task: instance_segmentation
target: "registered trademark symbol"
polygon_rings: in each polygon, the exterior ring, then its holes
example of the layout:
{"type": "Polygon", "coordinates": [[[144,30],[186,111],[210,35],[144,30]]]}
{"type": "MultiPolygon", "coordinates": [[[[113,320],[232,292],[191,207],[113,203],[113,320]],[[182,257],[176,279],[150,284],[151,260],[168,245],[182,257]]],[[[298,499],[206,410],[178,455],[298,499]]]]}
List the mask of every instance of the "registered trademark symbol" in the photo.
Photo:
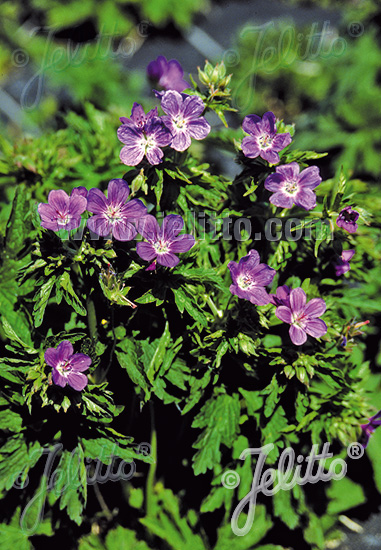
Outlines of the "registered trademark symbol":
{"type": "Polygon", "coordinates": [[[364,30],[364,25],[360,22],[353,22],[348,25],[347,29],[350,36],[355,38],[360,36],[363,34],[364,30]]]}
{"type": "Polygon", "coordinates": [[[363,446],[361,444],[357,443],[351,443],[347,448],[347,454],[349,458],[353,459],[357,459],[361,458],[364,454],[365,451],[363,446]]]}

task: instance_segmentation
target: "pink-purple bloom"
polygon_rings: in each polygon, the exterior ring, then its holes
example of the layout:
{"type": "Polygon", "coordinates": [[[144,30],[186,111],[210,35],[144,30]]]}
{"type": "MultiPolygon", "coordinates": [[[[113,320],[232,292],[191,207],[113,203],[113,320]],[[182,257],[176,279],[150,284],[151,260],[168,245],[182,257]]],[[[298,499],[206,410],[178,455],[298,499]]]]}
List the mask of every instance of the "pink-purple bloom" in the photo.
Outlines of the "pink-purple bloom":
{"type": "Polygon", "coordinates": [[[366,448],[369,442],[370,437],[374,433],[375,429],[381,425],[381,412],[380,410],[377,414],[370,418],[368,423],[361,426],[362,434],[361,432],[360,442],[363,447],[366,448]]]}
{"type": "Polygon", "coordinates": [[[290,338],[295,345],[301,345],[305,343],[307,339],[307,335],[317,338],[322,337],[327,331],[327,327],[324,321],[318,318],[326,311],[326,305],[324,300],[320,298],[315,298],[306,303],[306,294],[302,288],[296,288],[290,291],[290,307],[283,305],[277,307],[275,314],[280,320],[291,325],[289,330],[290,338]]]}
{"type": "Polygon", "coordinates": [[[270,294],[270,302],[275,305],[278,306],[284,305],[285,306],[290,307],[290,298],[289,298],[291,290],[287,285],[283,285],[283,286],[278,287],[276,291],[276,294],[270,294]]]}
{"type": "Polygon", "coordinates": [[[230,287],[230,292],[242,299],[245,299],[256,305],[267,305],[271,300],[270,296],[265,289],[265,286],[270,285],[276,272],[266,264],[260,263],[260,258],[259,254],[255,249],[251,249],[248,254],[240,259],[238,264],[232,260],[228,265],[233,283],[230,287]]]}
{"type": "Polygon", "coordinates": [[[183,78],[184,72],[179,62],[174,59],[168,61],[164,56],[158,56],[158,58],[147,65],[147,73],[149,78],[163,89],[168,90],[174,90],[178,92],[181,92],[190,86],[183,78]]]}
{"type": "Polygon", "coordinates": [[[87,207],[88,211],[94,213],[92,217],[88,219],[87,224],[88,228],[95,233],[103,237],[112,236],[116,239],[122,241],[127,241],[131,240],[136,236],[137,232],[133,223],[143,216],[147,215],[147,210],[142,201],[138,199],[134,199],[126,202],[130,193],[129,185],[122,179],[114,179],[109,182],[107,196],[97,188],[91,189],[88,194],[87,207]]]}
{"type": "Polygon", "coordinates": [[[47,364],[53,368],[52,375],[53,383],[64,388],[68,383],[74,390],[80,391],[84,389],[88,382],[88,377],[82,372],[88,369],[92,362],[90,357],[81,353],[74,354],[73,346],[70,341],[64,340],[55,348],[48,348],[45,352],[44,357],[47,364]]]}
{"type": "Polygon", "coordinates": [[[129,166],[137,166],[142,160],[145,155],[150,165],[156,165],[162,162],[164,154],[161,148],[170,144],[172,139],[171,133],[158,115],[157,108],[153,109],[146,114],[140,104],[134,103],[130,118],[124,117],[120,118],[122,124],[118,129],[117,134],[118,138],[124,145],[120,153],[120,158],[123,163],[129,166]]]}
{"type": "Polygon", "coordinates": [[[246,116],[243,121],[242,128],[249,136],[244,137],[242,141],[242,151],[245,156],[249,158],[255,158],[259,156],[271,164],[277,164],[280,160],[278,153],[291,143],[292,139],[290,133],[285,133],[277,134],[276,119],[274,113],[270,112],[266,112],[262,118],[255,114],[246,116]]]}
{"type": "Polygon", "coordinates": [[[359,217],[359,213],[351,208],[350,206],[346,206],[340,212],[336,221],[337,226],[351,233],[355,233],[358,228],[357,221],[359,217]]]}
{"type": "Polygon", "coordinates": [[[156,259],[154,264],[149,267],[154,270],[157,263],[166,267],[174,267],[179,263],[179,259],[176,254],[189,251],[195,243],[195,239],[192,235],[186,234],[179,235],[184,225],[184,219],[179,215],[171,215],[164,217],[161,227],[157,221],[152,215],[148,215],[140,219],[137,223],[137,227],[140,234],[145,238],[147,242],[138,242],[136,248],[137,253],[143,260],[150,261],[156,259]]]}
{"type": "Polygon", "coordinates": [[[267,177],[264,184],[265,188],[273,193],[269,199],[272,204],[284,208],[291,208],[294,204],[308,210],[313,209],[316,205],[316,196],[313,190],[321,183],[322,179],[320,176],[318,167],[312,166],[305,169],[300,172],[300,167],[295,161],[286,165],[276,166],[276,172],[267,177]]]}
{"type": "Polygon", "coordinates": [[[41,218],[41,226],[54,231],[58,231],[64,229],[69,231],[78,228],[81,222],[81,214],[86,210],[87,204],[86,195],[87,197],[87,191],[85,187],[79,187],[72,190],[70,198],[64,190],[51,190],[48,196],[48,203],[40,203],[38,206],[38,211],[41,218]]]}
{"type": "Polygon", "coordinates": [[[171,147],[177,151],[185,151],[191,144],[191,138],[198,140],[202,140],[209,134],[211,127],[204,117],[201,116],[206,107],[200,97],[183,94],[173,90],[164,93],[161,100],[161,106],[166,115],[161,118],[170,131],[172,135],[171,147]]]}
{"type": "Polygon", "coordinates": [[[349,263],[353,256],[355,252],[354,248],[349,250],[344,250],[339,258],[338,257],[334,263],[334,266],[336,274],[337,277],[341,276],[350,270],[351,268],[349,263]]]}

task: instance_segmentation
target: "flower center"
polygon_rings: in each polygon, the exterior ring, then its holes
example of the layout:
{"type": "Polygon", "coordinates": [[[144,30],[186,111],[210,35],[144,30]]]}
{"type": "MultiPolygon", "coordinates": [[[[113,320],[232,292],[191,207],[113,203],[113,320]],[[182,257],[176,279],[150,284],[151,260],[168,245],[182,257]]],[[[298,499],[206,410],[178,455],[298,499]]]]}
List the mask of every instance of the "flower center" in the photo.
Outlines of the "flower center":
{"type": "Polygon", "coordinates": [[[174,117],[173,120],[174,125],[179,129],[184,129],[182,128],[186,127],[186,121],[183,116],[179,114],[174,117]]]}
{"type": "Polygon", "coordinates": [[[158,254],[168,253],[169,250],[168,247],[167,243],[166,243],[162,241],[157,241],[159,242],[154,243],[153,247],[158,254]]]}
{"type": "Polygon", "coordinates": [[[342,212],[342,216],[343,216],[346,222],[352,222],[356,221],[356,213],[353,212],[351,213],[347,211],[343,211],[345,212],[342,212]]]}
{"type": "Polygon", "coordinates": [[[292,195],[296,193],[298,189],[298,185],[296,181],[294,180],[290,181],[286,181],[284,185],[284,190],[288,193],[292,195]]]}
{"type": "Polygon", "coordinates": [[[69,222],[70,218],[69,214],[68,212],[62,213],[57,211],[57,221],[58,225],[65,225],[69,222]]]}
{"type": "Polygon", "coordinates": [[[273,139],[269,134],[264,134],[258,138],[259,145],[263,148],[267,148],[271,146],[273,139]]]}
{"type": "Polygon", "coordinates": [[[72,371],[71,366],[69,361],[64,361],[66,362],[62,362],[56,367],[58,371],[61,375],[66,377],[72,371]]]}
{"type": "Polygon", "coordinates": [[[107,207],[106,214],[106,215],[109,220],[109,221],[114,222],[121,219],[120,210],[120,205],[110,205],[107,207]]]}
{"type": "Polygon", "coordinates": [[[239,279],[237,280],[238,284],[241,289],[246,289],[251,286],[253,282],[252,278],[248,275],[243,275],[237,278],[239,279]]]}

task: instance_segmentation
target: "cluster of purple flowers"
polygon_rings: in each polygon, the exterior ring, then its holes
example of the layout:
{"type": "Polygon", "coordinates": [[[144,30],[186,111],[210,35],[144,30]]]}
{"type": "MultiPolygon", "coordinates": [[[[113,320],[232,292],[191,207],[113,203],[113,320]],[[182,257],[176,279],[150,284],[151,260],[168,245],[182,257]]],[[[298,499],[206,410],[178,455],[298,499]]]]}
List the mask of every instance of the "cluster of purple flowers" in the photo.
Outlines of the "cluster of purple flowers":
{"type": "MultiPolygon", "coordinates": [[[[317,166],[308,167],[300,172],[300,167],[295,161],[285,165],[277,166],[275,173],[268,176],[264,184],[265,188],[273,193],[269,200],[274,205],[283,208],[291,208],[294,204],[308,210],[312,210],[316,205],[316,196],[313,191],[322,181],[317,166]]],[[[250,135],[243,138],[241,146],[243,154],[249,158],[255,158],[259,156],[273,165],[280,163],[279,152],[289,145],[292,140],[290,133],[277,133],[276,120],[274,113],[266,112],[262,118],[256,115],[245,116],[242,126],[243,130],[250,135]]]]}
{"type": "Polygon", "coordinates": [[[260,258],[257,250],[250,250],[248,254],[240,259],[238,264],[233,261],[228,264],[232,279],[231,292],[240,298],[245,299],[256,305],[265,305],[271,303],[276,306],[275,315],[282,321],[290,325],[289,334],[292,341],[295,345],[301,345],[305,343],[308,335],[318,339],[327,332],[327,326],[319,317],[324,314],[326,307],[325,301],[320,298],[314,298],[307,303],[306,294],[302,288],[291,289],[286,285],[277,288],[276,294],[268,294],[265,287],[271,283],[275,275],[276,271],[265,264],[260,263],[260,258]]]}
{"type": "Polygon", "coordinates": [[[73,189],[70,198],[63,190],[51,191],[48,197],[48,204],[39,203],[38,210],[40,214],[42,227],[56,231],[62,229],[72,230],[80,226],[81,215],[86,209],[94,215],[87,220],[87,227],[99,236],[112,238],[121,241],[129,241],[135,238],[138,232],[148,241],[137,243],[137,254],[144,260],[151,261],[156,258],[155,262],[151,266],[152,270],[158,264],[168,267],[174,267],[180,261],[175,254],[189,251],[195,243],[194,236],[187,234],[179,235],[185,223],[180,215],[169,215],[164,218],[161,228],[155,218],[147,213],[147,209],[141,200],[137,199],[128,200],[130,192],[128,184],[122,179],[114,179],[109,182],[107,196],[97,188],[93,188],[89,192],[84,188],[73,189]]]}
{"type": "Polygon", "coordinates": [[[118,138],[124,145],[120,153],[120,158],[123,163],[129,166],[137,166],[145,157],[152,166],[161,163],[164,155],[162,148],[168,146],[177,151],[182,152],[189,148],[191,144],[191,139],[202,140],[209,134],[211,127],[202,114],[206,107],[199,96],[191,96],[171,89],[162,94],[158,94],[161,98],[161,107],[165,114],[159,117],[157,108],[152,110],[146,115],[141,105],[134,103],[130,118],[120,117],[122,123],[117,132],[118,138]]]}

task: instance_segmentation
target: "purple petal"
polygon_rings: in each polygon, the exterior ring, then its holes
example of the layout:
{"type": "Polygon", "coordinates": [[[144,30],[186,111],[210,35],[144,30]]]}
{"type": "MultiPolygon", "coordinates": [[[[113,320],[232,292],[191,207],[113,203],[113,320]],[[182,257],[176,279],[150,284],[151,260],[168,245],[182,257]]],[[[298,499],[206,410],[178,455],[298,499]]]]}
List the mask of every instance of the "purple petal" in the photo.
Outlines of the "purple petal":
{"type": "Polygon", "coordinates": [[[53,207],[48,204],[44,203],[40,203],[38,206],[38,211],[41,218],[41,226],[47,229],[55,231],[59,230],[57,219],[58,218],[57,213],[53,207]]]}
{"type": "Polygon", "coordinates": [[[260,305],[258,306],[266,305],[270,303],[270,297],[266,290],[263,287],[255,285],[246,291],[248,293],[250,302],[254,304],[255,305],[260,305]]]}
{"type": "Polygon", "coordinates": [[[272,146],[275,151],[280,151],[282,150],[289,145],[292,141],[291,135],[288,133],[283,133],[281,134],[276,134],[272,142],[272,146]]]}
{"type": "Polygon", "coordinates": [[[136,251],[140,258],[141,258],[146,261],[150,261],[157,256],[157,253],[155,249],[151,243],[143,242],[138,242],[136,246],[136,251]]]}
{"type": "Polygon", "coordinates": [[[307,188],[300,188],[294,197],[294,201],[297,206],[300,206],[307,210],[312,210],[316,205],[316,195],[311,189],[307,188]]]}
{"type": "Polygon", "coordinates": [[[123,220],[119,220],[113,224],[112,233],[115,239],[121,241],[129,241],[135,238],[137,231],[133,225],[129,221],[123,220]]]}
{"type": "Polygon", "coordinates": [[[78,196],[79,195],[87,199],[88,191],[84,186],[78,186],[72,190],[70,197],[78,196]]]}
{"type": "Polygon", "coordinates": [[[180,64],[177,60],[173,59],[167,62],[166,69],[164,73],[161,77],[159,81],[159,85],[164,88],[168,90],[174,90],[180,92],[189,87],[189,84],[183,78],[183,70],[180,64]]]}
{"type": "Polygon", "coordinates": [[[275,315],[282,321],[288,324],[292,324],[292,314],[290,308],[289,308],[285,306],[280,306],[276,308],[275,315]]]}
{"type": "Polygon", "coordinates": [[[70,365],[74,370],[82,372],[88,369],[92,362],[91,358],[85,354],[79,353],[77,353],[72,356],[70,360],[70,365]]]}
{"type": "Polygon", "coordinates": [[[245,117],[242,124],[242,127],[245,132],[249,134],[258,136],[262,133],[261,129],[259,125],[257,124],[261,122],[261,117],[257,116],[259,115],[252,114],[245,117]]]}
{"type": "Polygon", "coordinates": [[[273,150],[270,148],[265,150],[261,150],[260,155],[262,158],[271,164],[275,164],[279,163],[280,159],[278,153],[273,150]]]}
{"type": "Polygon", "coordinates": [[[139,199],[132,199],[120,208],[120,215],[124,218],[128,218],[131,220],[137,220],[147,215],[147,209],[143,202],[139,199]]]}
{"type": "Polygon", "coordinates": [[[126,181],[122,179],[111,179],[108,185],[108,202],[114,206],[118,204],[124,204],[126,201],[130,193],[129,187],[126,181]]]}
{"type": "Polygon", "coordinates": [[[48,202],[57,212],[62,213],[67,212],[69,207],[69,197],[65,191],[61,190],[51,190],[48,196],[48,202]]]}
{"type": "Polygon", "coordinates": [[[124,124],[118,128],[117,132],[117,136],[119,140],[123,143],[127,145],[133,146],[134,145],[139,144],[143,136],[143,132],[142,129],[124,124]]]}
{"type": "Polygon", "coordinates": [[[135,102],[134,102],[131,113],[131,120],[133,121],[135,125],[139,127],[143,127],[146,120],[146,116],[144,110],[141,105],[135,102]]]}
{"type": "Polygon", "coordinates": [[[170,241],[178,235],[182,229],[184,225],[184,221],[182,217],[178,215],[171,214],[171,215],[166,216],[163,220],[160,232],[160,234],[166,241],[170,241]]]}
{"type": "Polygon", "coordinates": [[[44,356],[45,361],[49,366],[53,367],[56,367],[59,362],[58,353],[56,349],[54,348],[49,348],[45,351],[44,356]]]}
{"type": "Polygon", "coordinates": [[[75,217],[80,217],[82,213],[86,211],[87,205],[87,201],[85,197],[81,195],[78,195],[74,194],[76,195],[70,197],[69,208],[68,212],[70,216],[75,217]]]}
{"type": "Polygon", "coordinates": [[[52,376],[53,383],[61,387],[65,387],[67,383],[67,379],[65,376],[61,375],[57,369],[53,369],[52,376]]]}
{"type": "Polygon", "coordinates": [[[256,137],[247,136],[243,138],[241,145],[242,151],[245,156],[249,158],[254,158],[258,157],[261,151],[257,141],[256,137]]]}
{"type": "Polygon", "coordinates": [[[104,237],[109,236],[112,230],[112,225],[110,221],[105,217],[101,215],[95,215],[87,220],[87,227],[92,231],[98,235],[104,237]]]}
{"type": "Polygon", "coordinates": [[[95,214],[103,214],[107,210],[108,202],[104,194],[100,190],[96,188],[91,188],[88,194],[87,205],[87,210],[95,214]]]}
{"type": "Polygon", "coordinates": [[[74,389],[78,391],[82,391],[86,386],[88,384],[88,380],[87,376],[79,372],[72,371],[68,376],[67,379],[69,385],[74,389]]]}
{"type": "Polygon", "coordinates": [[[158,254],[157,257],[157,263],[166,267],[170,268],[174,267],[179,263],[179,259],[175,254],[168,252],[169,253],[158,254]]]}
{"type": "Polygon", "coordinates": [[[319,317],[325,313],[326,309],[326,304],[324,300],[320,298],[315,298],[311,300],[310,300],[306,306],[304,310],[304,315],[312,319],[319,317]]]}
{"type": "Polygon", "coordinates": [[[295,314],[301,313],[305,310],[304,309],[306,302],[306,295],[303,289],[299,287],[292,290],[291,289],[290,296],[290,303],[292,311],[295,314]]]}
{"type": "Polygon", "coordinates": [[[172,135],[170,131],[164,124],[162,120],[158,118],[154,118],[149,121],[146,128],[146,133],[151,137],[149,138],[154,138],[155,146],[162,147],[166,146],[170,144],[172,139],[172,135]]]}
{"type": "Polygon", "coordinates": [[[265,181],[264,184],[265,189],[269,190],[270,191],[275,192],[279,191],[284,180],[283,176],[281,174],[275,173],[268,176],[265,181]]]}
{"type": "Polygon", "coordinates": [[[341,256],[343,261],[345,262],[349,262],[352,258],[355,252],[354,248],[349,250],[347,250],[343,251],[341,256]]]}
{"type": "Polygon", "coordinates": [[[67,361],[73,354],[73,347],[70,341],[66,340],[63,340],[57,347],[57,357],[60,363],[62,361],[67,361]]]}
{"type": "Polygon", "coordinates": [[[142,160],[144,156],[145,152],[144,146],[140,144],[141,145],[126,145],[121,149],[120,154],[120,159],[125,165],[130,166],[135,166],[139,164],[142,160]]]}
{"type": "Polygon", "coordinates": [[[211,130],[211,125],[202,117],[197,120],[193,120],[188,123],[188,129],[189,135],[193,138],[197,140],[201,140],[205,138],[211,130]]]}
{"type": "Polygon", "coordinates": [[[163,151],[158,147],[151,147],[146,150],[146,156],[148,161],[152,166],[157,165],[162,162],[162,159],[164,155],[163,151]]]}
{"type": "Polygon", "coordinates": [[[267,286],[271,283],[275,275],[276,271],[265,264],[260,264],[254,268],[251,273],[252,276],[255,281],[255,284],[262,286],[267,286]]]}
{"type": "Polygon", "coordinates": [[[137,221],[137,229],[140,234],[149,241],[153,242],[157,242],[159,238],[159,229],[160,231],[159,225],[155,217],[151,215],[146,215],[137,221]]]}
{"type": "Polygon", "coordinates": [[[313,189],[317,187],[321,183],[322,179],[320,176],[319,169],[317,166],[312,166],[305,169],[300,173],[299,180],[300,185],[313,189]]]}
{"type": "Polygon", "coordinates": [[[295,325],[291,325],[289,330],[289,334],[292,341],[295,345],[301,345],[305,343],[307,339],[307,335],[305,331],[301,328],[295,325]]]}
{"type": "Polygon", "coordinates": [[[165,93],[162,98],[161,102],[161,106],[164,112],[168,115],[175,116],[181,112],[183,103],[183,99],[180,93],[174,90],[170,90],[165,93]]]}
{"type": "Polygon", "coordinates": [[[242,272],[246,273],[252,271],[260,262],[260,258],[259,254],[255,249],[251,249],[247,255],[243,257],[239,260],[238,269],[238,273],[242,273],[242,272]]]}
{"type": "Polygon", "coordinates": [[[171,145],[172,148],[180,152],[184,151],[190,147],[191,143],[191,139],[189,134],[187,130],[179,130],[177,129],[175,133],[173,131],[173,139],[171,145]]]}
{"type": "Polygon", "coordinates": [[[61,229],[62,228],[67,230],[70,231],[79,227],[81,222],[81,216],[77,216],[69,219],[65,225],[64,223],[61,227],[59,223],[59,229],[61,229]]]}
{"type": "Polygon", "coordinates": [[[318,338],[324,335],[327,331],[327,327],[324,321],[320,319],[310,319],[312,320],[307,320],[303,325],[303,327],[306,333],[315,338],[318,338]]]}
{"type": "Polygon", "coordinates": [[[231,277],[234,284],[238,283],[237,282],[237,276],[238,276],[240,271],[239,266],[235,261],[230,261],[227,267],[230,271],[231,277]]]}
{"type": "Polygon", "coordinates": [[[267,112],[263,115],[262,120],[262,129],[267,133],[271,135],[272,134],[276,132],[276,126],[275,124],[276,118],[273,112],[267,112]]]}
{"type": "Polygon", "coordinates": [[[169,251],[173,253],[181,253],[189,251],[194,245],[195,244],[195,240],[194,236],[186,234],[185,234],[176,238],[176,240],[172,241],[169,246],[169,251]]]}
{"type": "Polygon", "coordinates": [[[188,118],[193,119],[199,117],[204,112],[205,106],[201,98],[197,96],[188,96],[183,103],[182,111],[184,118],[188,118]]]}
{"type": "Polygon", "coordinates": [[[281,165],[276,167],[276,173],[279,174],[289,181],[293,181],[297,180],[299,175],[300,169],[299,165],[295,162],[293,162],[286,165],[281,165]]]}
{"type": "Polygon", "coordinates": [[[291,196],[282,191],[281,191],[274,193],[269,199],[270,203],[274,204],[276,206],[283,208],[291,208],[293,205],[293,200],[291,196]]]}

